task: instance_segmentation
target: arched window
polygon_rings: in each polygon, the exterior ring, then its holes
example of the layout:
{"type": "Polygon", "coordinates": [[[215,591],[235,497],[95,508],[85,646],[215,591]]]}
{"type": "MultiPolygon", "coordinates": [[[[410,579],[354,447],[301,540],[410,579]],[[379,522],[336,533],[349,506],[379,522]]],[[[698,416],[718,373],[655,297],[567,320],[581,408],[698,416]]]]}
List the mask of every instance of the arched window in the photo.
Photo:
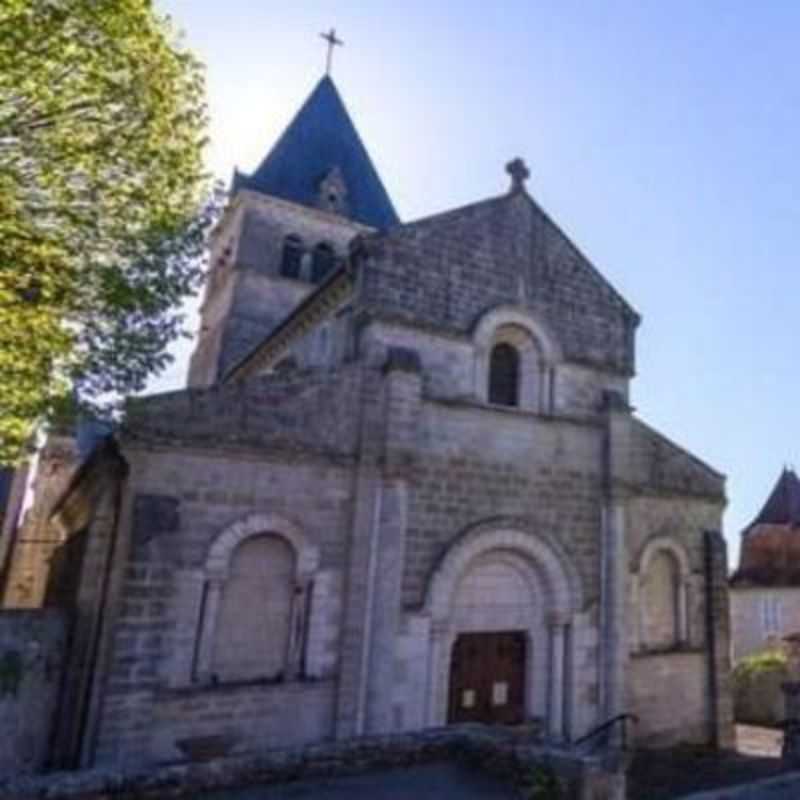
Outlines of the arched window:
{"type": "Polygon", "coordinates": [[[335,255],[331,246],[326,243],[320,243],[314,248],[311,280],[315,283],[321,282],[334,266],[335,260],[335,255]]]}
{"type": "Polygon", "coordinates": [[[303,253],[303,244],[301,238],[296,235],[288,235],[284,241],[280,273],[282,276],[294,279],[299,279],[303,253]]]}
{"type": "Polygon", "coordinates": [[[516,348],[503,341],[492,348],[489,369],[489,385],[488,398],[490,403],[508,406],[517,406],[519,402],[519,354],[516,348]]]}
{"type": "Polygon", "coordinates": [[[663,649],[675,646],[681,641],[682,635],[681,567],[675,555],[667,549],[660,549],[649,559],[641,586],[642,644],[649,649],[663,649]]]}
{"type": "Polygon", "coordinates": [[[211,672],[219,682],[225,682],[262,679],[279,679],[285,676],[292,620],[292,606],[296,560],[293,547],[282,537],[270,533],[250,537],[237,546],[232,556],[228,576],[222,589],[213,646],[211,672]]]}

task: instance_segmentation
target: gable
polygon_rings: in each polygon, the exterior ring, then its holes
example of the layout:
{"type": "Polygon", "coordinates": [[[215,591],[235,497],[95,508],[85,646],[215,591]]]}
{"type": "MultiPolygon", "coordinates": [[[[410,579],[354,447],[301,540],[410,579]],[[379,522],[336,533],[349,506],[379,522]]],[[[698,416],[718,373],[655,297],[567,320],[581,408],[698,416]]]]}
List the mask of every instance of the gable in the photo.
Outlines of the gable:
{"type": "Polygon", "coordinates": [[[373,257],[365,264],[360,302],[375,312],[464,335],[487,310],[506,303],[526,307],[543,320],[558,339],[566,359],[630,375],[634,369],[634,332],[639,319],[637,314],[526,193],[518,192],[489,200],[396,228],[387,234],[371,237],[368,245],[373,257]]]}

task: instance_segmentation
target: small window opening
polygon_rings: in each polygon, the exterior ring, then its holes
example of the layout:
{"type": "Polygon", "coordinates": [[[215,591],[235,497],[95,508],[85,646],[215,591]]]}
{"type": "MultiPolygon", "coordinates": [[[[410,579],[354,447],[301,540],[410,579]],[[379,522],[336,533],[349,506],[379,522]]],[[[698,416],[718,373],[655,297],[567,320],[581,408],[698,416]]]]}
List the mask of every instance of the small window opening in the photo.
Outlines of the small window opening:
{"type": "Polygon", "coordinates": [[[490,403],[507,406],[519,406],[519,353],[512,345],[505,343],[499,343],[492,350],[490,360],[488,399],[490,403]]]}

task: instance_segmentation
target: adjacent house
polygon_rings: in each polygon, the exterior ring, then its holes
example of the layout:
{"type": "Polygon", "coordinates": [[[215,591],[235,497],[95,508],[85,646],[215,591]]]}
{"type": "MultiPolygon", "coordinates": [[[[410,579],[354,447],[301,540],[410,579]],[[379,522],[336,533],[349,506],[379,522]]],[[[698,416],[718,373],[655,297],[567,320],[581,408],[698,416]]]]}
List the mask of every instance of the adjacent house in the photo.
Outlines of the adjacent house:
{"type": "Polygon", "coordinates": [[[784,635],[800,631],[800,479],[792,468],[784,468],[764,506],[750,525],[743,531],[739,567],[730,580],[733,658],[737,660],[760,650],[778,645],[784,635]]]}

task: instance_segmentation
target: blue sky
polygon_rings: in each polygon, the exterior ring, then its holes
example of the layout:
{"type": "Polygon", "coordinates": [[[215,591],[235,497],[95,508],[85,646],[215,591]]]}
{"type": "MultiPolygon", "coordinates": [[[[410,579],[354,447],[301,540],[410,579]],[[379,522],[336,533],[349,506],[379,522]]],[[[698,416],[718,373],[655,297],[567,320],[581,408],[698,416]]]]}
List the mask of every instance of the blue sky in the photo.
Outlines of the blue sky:
{"type": "MultiPolygon", "coordinates": [[[[531,168],[530,192],[643,316],[638,338],[638,372],[632,399],[645,419],[728,475],[727,535],[735,558],[739,531],[758,510],[785,462],[800,465],[798,335],[800,288],[796,242],[800,224],[800,79],[800,2],[740,0],[635,0],[511,2],[312,2],[160,0],[206,65],[212,120],[209,168],[227,181],[235,164],[250,171],[266,152],[323,73],[325,52],[317,33],[334,25],[346,44],[336,52],[333,75],[402,218],[407,220],[502,192],[508,184],[503,165],[520,154],[531,168]]],[[[175,368],[153,384],[156,389],[180,385],[184,378],[188,348],[181,347],[175,368]]]]}

